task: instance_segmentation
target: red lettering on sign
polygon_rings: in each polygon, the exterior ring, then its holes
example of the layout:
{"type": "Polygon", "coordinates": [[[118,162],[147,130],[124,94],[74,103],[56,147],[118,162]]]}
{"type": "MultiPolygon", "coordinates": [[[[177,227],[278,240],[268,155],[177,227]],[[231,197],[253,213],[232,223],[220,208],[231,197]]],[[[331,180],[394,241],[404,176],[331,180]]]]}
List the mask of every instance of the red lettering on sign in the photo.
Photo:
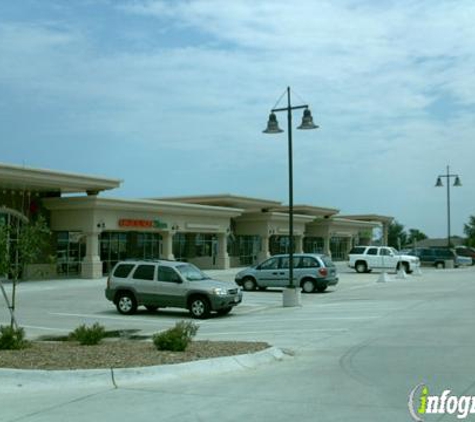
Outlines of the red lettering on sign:
{"type": "Polygon", "coordinates": [[[151,220],[130,219],[119,219],[118,224],[121,227],[131,227],[148,228],[152,228],[153,226],[153,221],[151,220]]]}

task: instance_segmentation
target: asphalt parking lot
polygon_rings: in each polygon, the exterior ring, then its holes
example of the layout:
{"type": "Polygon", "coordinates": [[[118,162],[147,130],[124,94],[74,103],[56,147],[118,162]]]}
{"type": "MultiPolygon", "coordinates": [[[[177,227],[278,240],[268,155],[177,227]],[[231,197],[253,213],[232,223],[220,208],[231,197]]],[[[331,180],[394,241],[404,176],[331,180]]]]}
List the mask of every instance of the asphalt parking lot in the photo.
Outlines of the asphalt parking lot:
{"type": "MultiPolygon", "coordinates": [[[[279,291],[245,292],[243,303],[228,316],[201,321],[198,338],[217,340],[260,340],[293,352],[293,357],[260,367],[232,373],[184,377],[172,382],[164,382],[159,379],[149,380],[133,388],[101,388],[48,390],[47,386],[38,391],[4,392],[0,397],[0,420],[38,422],[101,420],[106,421],[148,421],[152,417],[164,421],[239,420],[243,418],[249,421],[287,421],[291,418],[307,421],[411,421],[407,403],[410,390],[424,381],[434,393],[450,389],[454,394],[475,395],[475,338],[472,333],[475,322],[475,267],[443,270],[423,269],[423,276],[398,280],[393,273],[388,283],[376,283],[380,274],[357,274],[342,267],[340,283],[323,294],[302,295],[302,307],[282,308],[282,295],[279,291]]],[[[105,280],[65,280],[22,283],[18,293],[18,321],[26,329],[29,337],[70,331],[80,324],[98,321],[110,329],[136,328],[150,334],[169,327],[178,320],[189,317],[187,312],[171,310],[153,314],[144,311],[132,316],[121,316],[103,296],[105,280]]],[[[456,415],[425,415],[424,420],[457,420],[456,415]]],[[[0,307],[0,325],[9,322],[6,310],[0,307]]],[[[221,279],[232,278],[233,271],[218,272],[221,279]]]]}
{"type": "MultiPolygon", "coordinates": [[[[108,329],[139,329],[142,334],[149,335],[173,326],[178,320],[191,318],[186,310],[167,308],[151,314],[142,307],[134,316],[125,316],[118,313],[113,304],[104,298],[105,278],[97,280],[69,279],[65,280],[33,281],[20,283],[18,287],[16,316],[19,324],[25,329],[28,338],[32,339],[45,335],[59,335],[70,332],[79,325],[99,322],[108,329]]],[[[199,321],[200,329],[197,338],[210,339],[262,340],[275,343],[280,334],[287,333],[287,315],[293,315],[296,309],[282,307],[282,292],[278,289],[270,289],[263,292],[244,292],[243,302],[226,317],[214,316],[208,320],[199,321]]],[[[340,329],[336,327],[321,327],[324,321],[335,321],[336,316],[340,311],[336,302],[341,293],[373,285],[379,274],[360,275],[353,272],[343,263],[339,263],[340,281],[337,286],[329,288],[327,292],[302,295],[302,306],[299,310],[298,327],[293,329],[294,335],[307,332],[326,332],[340,329]],[[325,314],[332,313],[330,317],[321,315],[319,326],[315,326],[315,307],[326,306],[325,314]]],[[[226,281],[232,281],[238,269],[207,271],[212,277],[226,281]]],[[[375,317],[371,315],[341,315],[339,320],[356,321],[375,317]]],[[[8,324],[10,317],[3,302],[0,307],[0,325],[8,324]]],[[[290,342],[280,339],[279,346],[289,346],[290,342]]]]}

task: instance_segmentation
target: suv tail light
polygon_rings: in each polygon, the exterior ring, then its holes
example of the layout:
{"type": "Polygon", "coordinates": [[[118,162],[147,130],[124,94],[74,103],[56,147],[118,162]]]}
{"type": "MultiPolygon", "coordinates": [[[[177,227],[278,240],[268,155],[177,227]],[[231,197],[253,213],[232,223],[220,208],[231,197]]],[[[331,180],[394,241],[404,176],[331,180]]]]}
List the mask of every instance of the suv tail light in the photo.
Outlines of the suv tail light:
{"type": "Polygon", "coordinates": [[[318,271],[318,272],[321,276],[326,277],[328,274],[328,269],[324,267],[325,268],[320,268],[318,271]]]}

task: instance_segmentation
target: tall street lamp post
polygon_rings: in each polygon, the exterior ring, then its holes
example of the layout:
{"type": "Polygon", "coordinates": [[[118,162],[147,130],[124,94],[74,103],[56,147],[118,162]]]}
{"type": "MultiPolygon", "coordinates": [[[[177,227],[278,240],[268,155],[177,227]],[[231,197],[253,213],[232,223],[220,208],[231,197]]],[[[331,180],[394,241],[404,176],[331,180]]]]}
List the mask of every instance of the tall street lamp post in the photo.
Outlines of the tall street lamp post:
{"type": "Polygon", "coordinates": [[[305,130],[319,128],[314,124],[310,109],[308,105],[291,106],[291,94],[290,87],[287,87],[286,93],[287,95],[287,107],[271,109],[267,126],[263,133],[270,134],[275,134],[284,132],[279,127],[275,113],[287,111],[288,135],[288,159],[289,163],[288,167],[289,173],[288,180],[289,178],[289,281],[287,295],[290,293],[290,299],[286,301],[286,293],[284,290],[284,306],[295,306],[299,304],[299,300],[294,282],[293,272],[294,268],[294,259],[293,216],[293,160],[292,137],[292,110],[300,109],[304,109],[302,121],[301,125],[296,128],[305,130]]]}
{"type": "Polygon", "coordinates": [[[447,196],[447,233],[448,231],[447,238],[447,246],[450,247],[451,245],[451,225],[450,202],[450,179],[455,178],[453,186],[458,187],[462,186],[459,176],[456,174],[450,174],[450,169],[447,164],[447,173],[444,175],[439,175],[436,182],[436,187],[443,187],[442,178],[446,178],[447,196]]]}

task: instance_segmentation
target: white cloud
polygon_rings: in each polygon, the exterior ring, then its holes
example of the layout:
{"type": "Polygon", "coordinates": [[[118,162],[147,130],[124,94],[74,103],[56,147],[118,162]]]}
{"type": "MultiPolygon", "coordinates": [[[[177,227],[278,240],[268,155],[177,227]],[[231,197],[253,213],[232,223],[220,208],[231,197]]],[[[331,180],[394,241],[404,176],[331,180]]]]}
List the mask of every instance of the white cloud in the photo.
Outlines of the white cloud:
{"type": "MultiPolygon", "coordinates": [[[[144,19],[140,37],[150,37],[140,50],[122,44],[104,29],[96,32],[86,15],[73,22],[57,18],[0,22],[0,103],[6,105],[45,133],[65,137],[88,137],[107,150],[112,144],[119,154],[132,148],[144,152],[144,160],[152,168],[157,156],[167,156],[162,172],[175,167],[171,160],[181,155],[183,181],[176,177],[168,181],[169,194],[191,193],[202,189],[200,177],[208,182],[208,192],[236,190],[240,193],[286,200],[286,137],[266,137],[261,134],[270,108],[288,84],[297,91],[294,101],[310,103],[315,120],[322,128],[313,134],[295,133],[296,195],[301,201],[343,208],[345,212],[384,212],[408,222],[423,209],[430,215],[432,192],[425,191],[426,178],[431,180],[449,161],[470,181],[475,175],[470,163],[474,153],[475,25],[475,6],[470,2],[411,1],[385,2],[344,1],[335,2],[239,1],[137,1],[110,2],[111,11],[119,12],[121,40],[136,37],[137,26],[128,25],[129,19],[144,19]],[[51,121],[35,121],[35,113],[50,116],[51,121]],[[158,30],[162,41],[153,43],[158,30]],[[203,36],[201,45],[192,36],[203,36]]],[[[135,181],[132,171],[120,166],[113,175],[135,181]]],[[[2,126],[6,136],[20,133],[14,122],[2,126]]],[[[467,214],[474,210],[469,200],[463,199],[461,205],[467,214]]],[[[469,182],[464,187],[467,197],[474,192],[469,182]]],[[[24,135],[22,143],[36,142],[24,135]]],[[[11,154],[20,158],[26,149],[11,154]]],[[[283,114],[278,116],[282,126],[286,124],[283,114]]],[[[432,221],[430,230],[439,230],[432,221]]],[[[100,21],[107,25],[107,15],[100,21]]]]}

